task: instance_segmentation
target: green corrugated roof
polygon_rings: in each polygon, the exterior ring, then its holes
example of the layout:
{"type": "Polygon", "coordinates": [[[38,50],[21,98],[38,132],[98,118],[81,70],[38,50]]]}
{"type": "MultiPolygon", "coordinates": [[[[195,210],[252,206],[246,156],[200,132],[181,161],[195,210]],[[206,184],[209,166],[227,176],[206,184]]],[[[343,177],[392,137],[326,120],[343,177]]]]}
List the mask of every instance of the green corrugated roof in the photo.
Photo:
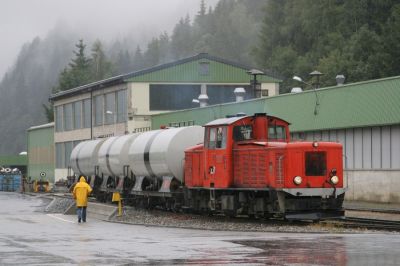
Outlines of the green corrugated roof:
{"type": "MultiPolygon", "coordinates": [[[[252,77],[246,71],[250,70],[250,67],[241,65],[230,61],[208,55],[204,53],[173,62],[157,66],[144,70],[132,73],[126,76],[126,81],[131,82],[179,82],[198,83],[202,82],[209,83],[248,83],[252,77]],[[204,75],[200,74],[199,68],[201,63],[205,63],[209,65],[209,75],[204,75]]],[[[261,82],[280,82],[280,80],[264,75],[257,76],[257,80],[261,82]]]]}
{"type": "Polygon", "coordinates": [[[24,166],[22,165],[27,165],[27,155],[9,155],[11,156],[5,155],[0,155],[0,166],[7,166],[12,165],[16,166],[19,165],[24,166]]]}
{"type": "Polygon", "coordinates": [[[195,124],[203,124],[216,118],[222,117],[228,114],[234,114],[240,112],[244,112],[248,114],[252,114],[256,112],[264,112],[284,119],[291,123],[291,131],[304,131],[372,126],[396,124],[400,124],[400,76],[325,88],[317,90],[320,104],[318,107],[318,114],[314,115],[314,111],[316,100],[316,96],[313,90],[295,94],[288,94],[236,103],[225,104],[219,105],[154,115],[152,119],[152,124],[153,128],[157,128],[162,124],[169,122],[173,122],[195,120],[195,124]]]}

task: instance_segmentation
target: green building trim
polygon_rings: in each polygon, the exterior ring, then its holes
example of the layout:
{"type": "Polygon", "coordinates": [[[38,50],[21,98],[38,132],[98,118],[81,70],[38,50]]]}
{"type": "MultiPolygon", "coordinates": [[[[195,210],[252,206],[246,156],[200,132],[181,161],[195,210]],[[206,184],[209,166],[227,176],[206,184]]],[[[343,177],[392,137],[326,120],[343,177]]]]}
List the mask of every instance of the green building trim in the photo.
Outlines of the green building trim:
{"type": "MultiPolygon", "coordinates": [[[[190,83],[244,83],[249,84],[249,80],[253,78],[246,72],[251,69],[251,67],[238,64],[227,60],[201,53],[201,54],[176,61],[129,74],[125,78],[126,81],[131,82],[157,82],[190,83]],[[203,64],[205,68],[205,74],[201,69],[203,64]]],[[[256,79],[261,82],[277,83],[282,81],[265,75],[259,75],[256,79]]]]}
{"type": "Polygon", "coordinates": [[[28,162],[27,155],[0,155],[0,166],[26,166],[28,162]]]}
{"type": "Polygon", "coordinates": [[[400,76],[367,81],[338,86],[334,86],[316,90],[311,90],[299,93],[293,93],[235,103],[231,103],[153,115],[152,120],[152,128],[155,129],[172,122],[194,121],[196,125],[203,125],[208,121],[228,115],[243,112],[250,115],[259,112],[267,113],[281,118],[291,123],[290,127],[292,132],[363,127],[368,126],[378,126],[400,124],[400,76]]]}

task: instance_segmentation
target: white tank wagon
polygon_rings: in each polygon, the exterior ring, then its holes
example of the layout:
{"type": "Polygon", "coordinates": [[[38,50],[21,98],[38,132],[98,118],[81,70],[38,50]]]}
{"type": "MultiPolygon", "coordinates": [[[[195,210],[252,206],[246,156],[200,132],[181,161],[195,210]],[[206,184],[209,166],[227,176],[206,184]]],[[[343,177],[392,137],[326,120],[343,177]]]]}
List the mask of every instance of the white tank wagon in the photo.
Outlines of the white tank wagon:
{"type": "Polygon", "coordinates": [[[84,141],[80,143],[72,150],[70,158],[70,166],[76,175],[83,175],[87,177],[93,176],[97,174],[96,172],[96,168],[98,165],[98,152],[105,139],[99,139],[95,140],[84,141]]]}
{"type": "Polygon", "coordinates": [[[99,150],[98,160],[100,173],[104,176],[112,176],[123,177],[128,175],[127,170],[127,166],[129,166],[129,156],[128,158],[129,149],[132,143],[141,133],[132,134],[121,136],[108,138],[101,146],[99,150]]]}
{"type": "Polygon", "coordinates": [[[171,182],[174,178],[182,184],[184,171],[184,152],[187,148],[203,142],[204,138],[204,129],[200,126],[192,126],[188,127],[172,128],[146,132],[137,137],[130,146],[129,153],[130,168],[136,177],[136,181],[134,189],[136,191],[146,190],[146,186],[153,190],[160,188],[158,180],[162,178],[161,192],[169,192],[171,182]]]}
{"type": "Polygon", "coordinates": [[[200,126],[193,126],[189,127],[185,127],[165,129],[147,132],[136,138],[130,147],[129,154],[130,167],[136,176],[156,176],[160,177],[165,176],[171,176],[181,181],[183,180],[184,166],[184,152],[187,148],[203,142],[204,138],[204,129],[200,126]]]}
{"type": "Polygon", "coordinates": [[[103,191],[113,191],[114,189],[119,192],[121,192],[125,189],[131,189],[133,179],[130,173],[129,166],[129,159],[128,154],[131,143],[142,133],[135,133],[135,134],[113,137],[109,138],[103,142],[98,152],[99,175],[101,176],[101,180],[102,182],[100,190],[103,191]]]}

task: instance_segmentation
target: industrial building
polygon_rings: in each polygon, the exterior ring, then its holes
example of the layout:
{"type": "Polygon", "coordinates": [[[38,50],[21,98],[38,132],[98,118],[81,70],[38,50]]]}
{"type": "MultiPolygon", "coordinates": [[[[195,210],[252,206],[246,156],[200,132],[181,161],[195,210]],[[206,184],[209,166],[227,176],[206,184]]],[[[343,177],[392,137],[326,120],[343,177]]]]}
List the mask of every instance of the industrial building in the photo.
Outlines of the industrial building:
{"type": "Polygon", "coordinates": [[[247,70],[201,53],[200,55],[172,63],[90,84],[50,96],[56,111],[54,140],[56,153],[55,180],[67,177],[68,159],[73,147],[82,140],[156,129],[162,126],[171,126],[202,125],[214,119],[242,112],[248,114],[264,112],[289,121],[293,140],[337,141],[343,144],[344,150],[343,160],[345,168],[345,178],[349,189],[345,196],[347,200],[400,203],[400,98],[400,76],[329,87],[297,93],[277,95],[279,81],[262,75],[258,77],[261,84],[262,94],[271,96],[254,99],[247,70]],[[207,94],[210,105],[198,109],[190,100],[197,95],[207,94]],[[237,86],[244,87],[247,93],[242,102],[222,103],[226,101],[234,101],[235,97],[233,90],[237,86]],[[176,86],[189,94],[182,93],[183,103],[179,105],[176,86]],[[217,86],[221,89],[230,88],[219,95],[216,91],[217,86]],[[209,71],[208,79],[201,74],[209,71]],[[171,111],[175,105],[177,111],[171,111]]]}
{"type": "MultiPolygon", "coordinates": [[[[169,111],[196,107],[235,101],[234,90],[238,87],[242,87],[246,90],[238,93],[245,99],[278,95],[280,80],[264,75],[255,69],[203,53],[194,56],[125,75],[118,76],[54,94],[50,98],[54,105],[55,115],[55,131],[54,135],[55,149],[55,180],[65,178],[68,174],[69,158],[73,147],[83,140],[151,130],[151,115],[169,111]]],[[[184,125],[190,125],[194,123],[189,121],[184,125]]]]}
{"type": "Polygon", "coordinates": [[[346,200],[359,200],[363,201],[400,203],[400,76],[343,85],[314,90],[234,103],[223,104],[197,109],[185,110],[156,115],[152,115],[152,128],[158,128],[163,125],[171,124],[176,125],[184,124],[188,121],[201,126],[214,119],[241,112],[249,114],[262,112],[282,118],[291,123],[290,128],[293,140],[335,141],[343,144],[344,153],[343,158],[345,169],[345,178],[349,189],[346,194],[346,200]]]}
{"type": "Polygon", "coordinates": [[[42,179],[53,183],[55,182],[54,145],[54,123],[49,123],[43,125],[31,127],[27,130],[27,140],[28,162],[27,176],[29,180],[37,180],[42,179]]]}

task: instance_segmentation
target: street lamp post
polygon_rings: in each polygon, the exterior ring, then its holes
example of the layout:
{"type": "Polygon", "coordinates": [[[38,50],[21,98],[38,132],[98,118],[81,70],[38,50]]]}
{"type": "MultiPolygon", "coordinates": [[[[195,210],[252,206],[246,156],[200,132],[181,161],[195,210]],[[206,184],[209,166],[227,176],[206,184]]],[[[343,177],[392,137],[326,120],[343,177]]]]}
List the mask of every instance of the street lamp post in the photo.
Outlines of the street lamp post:
{"type": "Polygon", "coordinates": [[[117,124],[115,113],[109,110],[108,111],[107,109],[106,114],[111,115],[113,115],[114,131],[114,136],[118,135],[117,134],[117,124]]]}
{"type": "Polygon", "coordinates": [[[291,79],[298,81],[307,85],[313,88],[315,94],[316,100],[314,111],[314,115],[317,115],[318,113],[318,107],[320,104],[316,88],[317,90],[319,87],[320,76],[324,74],[318,71],[314,71],[309,74],[312,77],[316,77],[316,81],[315,82],[311,84],[304,81],[303,81],[301,77],[297,76],[293,76],[293,78],[291,79]]]}
{"type": "Polygon", "coordinates": [[[253,76],[253,78],[250,82],[253,88],[253,92],[254,98],[260,98],[261,96],[261,88],[259,87],[262,85],[257,82],[257,75],[264,75],[265,73],[260,70],[256,69],[251,69],[247,71],[248,74],[253,76]]]}

